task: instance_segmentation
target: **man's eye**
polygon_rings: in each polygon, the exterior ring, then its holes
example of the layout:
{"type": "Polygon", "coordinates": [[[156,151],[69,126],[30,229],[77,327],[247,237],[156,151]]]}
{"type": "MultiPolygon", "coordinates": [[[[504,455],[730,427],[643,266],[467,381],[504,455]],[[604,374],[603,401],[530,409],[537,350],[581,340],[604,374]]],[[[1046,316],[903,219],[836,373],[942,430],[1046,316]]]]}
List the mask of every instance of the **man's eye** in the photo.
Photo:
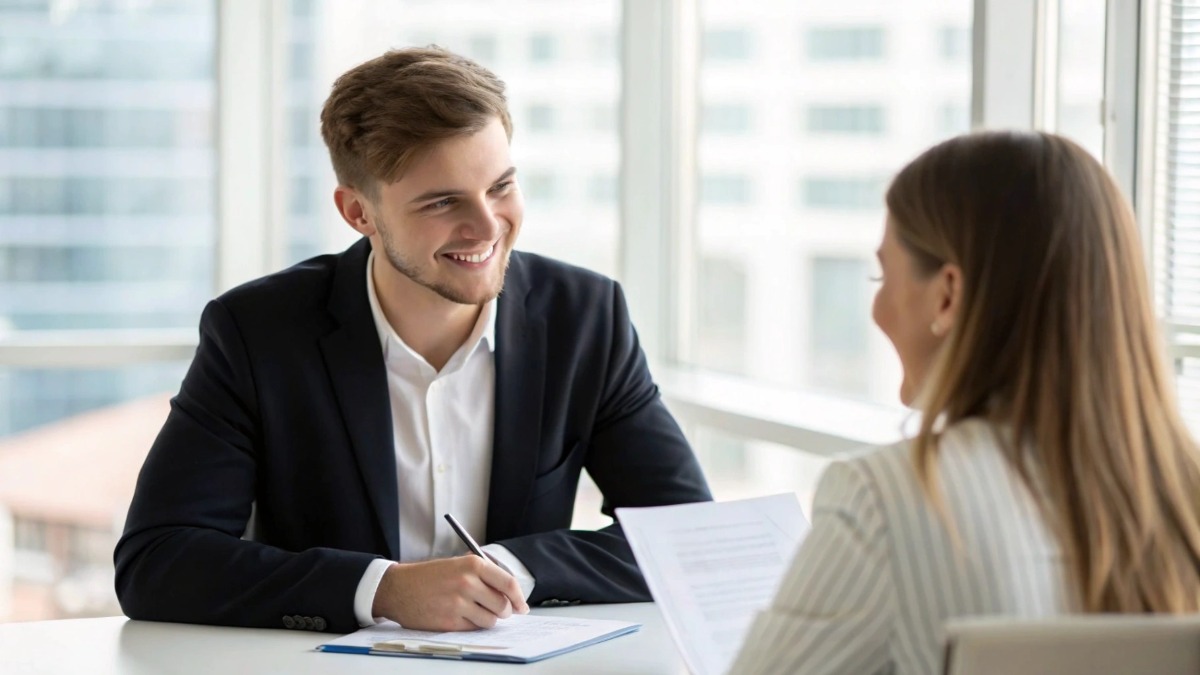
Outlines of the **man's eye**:
{"type": "Polygon", "coordinates": [[[450,206],[453,202],[453,198],[446,198],[432,203],[426,206],[425,209],[430,210],[435,210],[443,208],[450,206]]]}
{"type": "Polygon", "coordinates": [[[505,191],[512,185],[512,181],[506,181],[496,185],[492,188],[492,192],[496,193],[505,191]]]}

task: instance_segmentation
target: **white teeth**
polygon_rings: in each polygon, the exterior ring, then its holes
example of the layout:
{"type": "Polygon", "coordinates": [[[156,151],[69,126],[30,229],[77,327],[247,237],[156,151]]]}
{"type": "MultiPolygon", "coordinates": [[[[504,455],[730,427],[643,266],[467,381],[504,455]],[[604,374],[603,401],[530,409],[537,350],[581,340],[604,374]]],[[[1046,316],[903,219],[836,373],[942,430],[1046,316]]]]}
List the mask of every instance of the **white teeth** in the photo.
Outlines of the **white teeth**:
{"type": "Polygon", "coordinates": [[[490,258],[494,250],[494,245],[482,254],[465,255],[457,254],[451,254],[451,257],[457,260],[474,263],[480,263],[490,258]]]}

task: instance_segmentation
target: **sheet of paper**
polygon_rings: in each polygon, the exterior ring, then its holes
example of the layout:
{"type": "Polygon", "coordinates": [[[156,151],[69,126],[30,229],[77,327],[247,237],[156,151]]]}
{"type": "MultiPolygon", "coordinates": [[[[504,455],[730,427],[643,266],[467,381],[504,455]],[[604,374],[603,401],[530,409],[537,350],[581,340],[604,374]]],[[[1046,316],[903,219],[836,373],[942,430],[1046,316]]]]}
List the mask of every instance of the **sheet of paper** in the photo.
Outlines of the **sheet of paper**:
{"type": "Polygon", "coordinates": [[[691,672],[697,675],[719,675],[727,671],[755,614],[768,606],[795,551],[810,527],[794,494],[786,494],[738,501],[698,503],[659,507],[617,509],[617,515],[654,598],[691,672]]]}
{"type": "Polygon", "coordinates": [[[516,615],[498,622],[494,628],[463,632],[435,632],[404,629],[394,622],[386,622],[365,628],[327,643],[322,647],[331,646],[352,647],[369,649],[376,643],[395,640],[459,645],[466,648],[486,649],[487,653],[522,658],[535,658],[591,642],[602,636],[630,628],[637,625],[629,622],[553,616],[516,615]]]}

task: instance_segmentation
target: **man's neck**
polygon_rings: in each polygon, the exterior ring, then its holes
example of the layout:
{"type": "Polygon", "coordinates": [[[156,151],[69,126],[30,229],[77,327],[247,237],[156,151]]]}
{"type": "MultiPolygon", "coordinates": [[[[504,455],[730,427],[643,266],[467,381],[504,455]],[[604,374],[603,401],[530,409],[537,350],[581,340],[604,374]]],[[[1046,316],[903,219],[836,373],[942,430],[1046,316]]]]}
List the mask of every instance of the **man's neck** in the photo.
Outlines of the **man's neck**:
{"type": "Polygon", "coordinates": [[[372,273],[378,302],[386,319],[399,338],[409,347],[426,360],[435,370],[440,371],[472,332],[481,310],[481,306],[459,304],[446,299],[391,268],[386,261],[375,256],[372,273]]]}

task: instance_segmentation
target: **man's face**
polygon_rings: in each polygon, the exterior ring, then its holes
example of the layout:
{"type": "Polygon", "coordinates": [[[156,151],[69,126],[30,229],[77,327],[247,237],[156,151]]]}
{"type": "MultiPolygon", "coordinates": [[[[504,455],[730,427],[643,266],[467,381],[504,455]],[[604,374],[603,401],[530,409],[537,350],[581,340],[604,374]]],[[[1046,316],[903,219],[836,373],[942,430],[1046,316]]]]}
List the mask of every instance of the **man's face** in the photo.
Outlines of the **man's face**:
{"type": "Polygon", "coordinates": [[[523,215],[523,201],[512,166],[507,135],[500,121],[496,119],[474,135],[445,139],[419,155],[398,182],[382,185],[378,197],[365,205],[376,234],[370,237],[377,257],[382,250],[391,266],[410,281],[454,303],[480,305],[496,297],[502,289],[510,254],[519,232],[523,215]]]}

